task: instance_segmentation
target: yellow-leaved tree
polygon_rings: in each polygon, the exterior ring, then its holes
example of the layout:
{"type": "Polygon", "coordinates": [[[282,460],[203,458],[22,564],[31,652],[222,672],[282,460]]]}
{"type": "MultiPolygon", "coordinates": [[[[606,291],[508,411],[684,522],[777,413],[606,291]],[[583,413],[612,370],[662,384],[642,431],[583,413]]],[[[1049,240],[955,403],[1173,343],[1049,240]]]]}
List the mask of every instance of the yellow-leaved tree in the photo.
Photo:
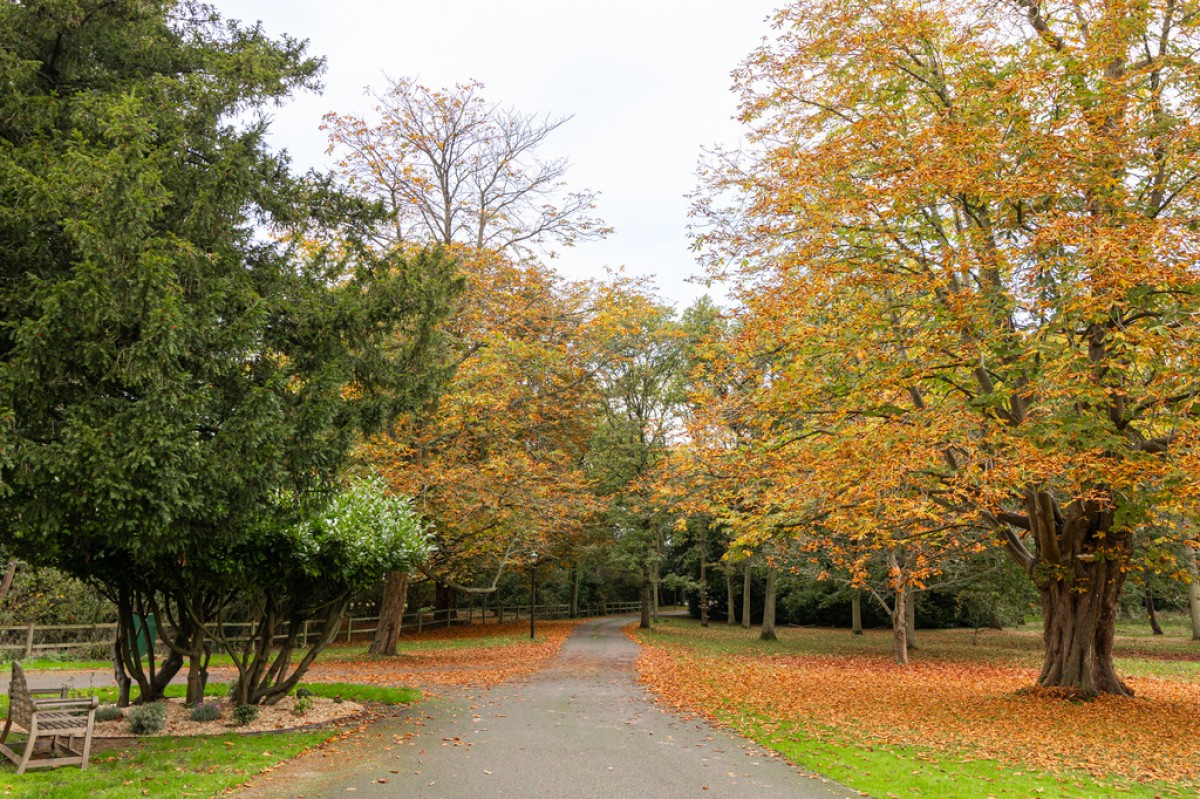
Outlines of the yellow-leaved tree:
{"type": "Polygon", "coordinates": [[[1113,667],[1112,648],[1118,596],[1129,572],[1145,568],[1181,572],[1167,544],[1180,519],[1193,514],[1198,493],[1196,398],[1200,383],[1200,289],[1198,77],[1196,3],[1171,1],[968,0],[952,5],[912,0],[801,0],[779,13],[776,37],[751,56],[737,74],[750,145],[709,164],[698,205],[701,244],[716,275],[729,277],[740,306],[731,356],[750,373],[735,396],[713,397],[710,416],[765,493],[756,500],[765,529],[814,535],[824,528],[863,551],[937,553],[985,530],[1003,544],[1041,591],[1046,650],[1039,685],[1079,695],[1130,694],[1113,667]]]}

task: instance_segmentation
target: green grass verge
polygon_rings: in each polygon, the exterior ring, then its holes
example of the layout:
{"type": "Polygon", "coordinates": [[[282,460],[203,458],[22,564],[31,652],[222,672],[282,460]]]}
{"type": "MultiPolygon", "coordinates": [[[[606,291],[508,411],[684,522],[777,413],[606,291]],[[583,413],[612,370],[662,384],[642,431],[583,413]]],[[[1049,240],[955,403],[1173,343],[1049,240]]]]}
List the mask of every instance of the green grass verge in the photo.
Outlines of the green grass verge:
{"type": "Polygon", "coordinates": [[[221,793],[327,739],[330,732],[318,730],[263,736],[229,735],[182,738],[160,738],[146,739],[122,748],[95,753],[86,772],[73,767],[31,771],[17,777],[14,767],[6,761],[0,767],[0,796],[13,799],[53,797],[57,799],[94,799],[138,797],[210,797],[221,793]]]}
{"type": "Polygon", "coordinates": [[[304,683],[303,687],[309,689],[314,695],[325,698],[333,698],[339,696],[343,699],[362,703],[366,702],[390,705],[407,704],[419,701],[422,697],[422,692],[416,689],[342,683],[304,683]]]}
{"type": "Polygon", "coordinates": [[[1044,797],[1048,799],[1101,799],[1118,796],[1133,799],[1154,799],[1189,796],[1189,791],[1166,783],[1135,783],[1118,780],[1099,780],[1083,773],[1048,774],[990,760],[960,760],[951,755],[917,747],[851,745],[838,740],[837,732],[819,739],[793,724],[768,730],[766,719],[729,715],[723,719],[742,734],[783,755],[793,762],[879,799],[890,797],[937,797],[941,799],[982,799],[986,797],[1044,797]]]}
{"type": "MultiPolygon", "coordinates": [[[[121,748],[95,753],[85,773],[74,767],[30,771],[20,777],[6,760],[0,763],[0,797],[72,799],[139,796],[160,797],[208,797],[217,795],[329,738],[329,729],[262,735],[227,735],[178,738],[146,738],[121,748]]],[[[308,683],[304,684],[315,696],[385,704],[407,704],[420,700],[420,690],[344,683],[308,683]]],[[[115,687],[90,690],[105,703],[115,702],[117,694],[115,687]]],[[[206,695],[226,696],[227,685],[213,682],[206,687],[206,695]]],[[[183,696],[186,686],[172,684],[165,693],[171,697],[183,696]]],[[[0,710],[7,711],[7,697],[1,697],[0,710]]]]}

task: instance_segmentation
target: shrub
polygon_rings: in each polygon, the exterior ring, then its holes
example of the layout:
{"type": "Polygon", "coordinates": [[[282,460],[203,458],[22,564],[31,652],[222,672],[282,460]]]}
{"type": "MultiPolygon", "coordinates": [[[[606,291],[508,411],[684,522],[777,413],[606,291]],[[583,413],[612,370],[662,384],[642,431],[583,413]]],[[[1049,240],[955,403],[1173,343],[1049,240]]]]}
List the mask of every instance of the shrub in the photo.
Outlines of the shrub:
{"type": "Polygon", "coordinates": [[[95,714],[95,720],[101,722],[110,721],[120,719],[124,716],[123,710],[115,705],[102,705],[97,710],[95,714]]]}
{"type": "Polygon", "coordinates": [[[140,735],[149,735],[159,732],[165,727],[167,718],[167,707],[165,703],[156,702],[151,704],[140,705],[130,709],[126,715],[130,728],[133,733],[140,735]]]}
{"type": "Polygon", "coordinates": [[[302,698],[313,697],[315,694],[309,688],[302,686],[295,690],[295,695],[298,699],[302,698]]]}
{"type": "Polygon", "coordinates": [[[213,721],[219,719],[222,714],[222,707],[219,701],[211,702],[200,701],[192,710],[190,715],[191,721],[202,722],[213,721]]]}
{"type": "Polygon", "coordinates": [[[257,705],[238,705],[233,711],[232,714],[234,722],[239,726],[245,726],[253,722],[258,718],[260,711],[257,705]]]}
{"type": "Polygon", "coordinates": [[[298,696],[295,701],[291,713],[297,716],[302,716],[312,709],[314,703],[311,695],[307,696],[298,696]]]}

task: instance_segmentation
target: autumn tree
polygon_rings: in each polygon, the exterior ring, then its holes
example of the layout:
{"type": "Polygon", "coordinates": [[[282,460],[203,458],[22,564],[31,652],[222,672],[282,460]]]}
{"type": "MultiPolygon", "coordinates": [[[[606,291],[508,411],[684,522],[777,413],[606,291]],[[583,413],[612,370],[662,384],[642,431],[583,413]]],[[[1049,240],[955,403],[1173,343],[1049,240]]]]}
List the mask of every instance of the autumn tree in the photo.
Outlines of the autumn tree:
{"type": "Polygon", "coordinates": [[[551,273],[533,264],[513,264],[502,256],[480,253],[469,260],[466,296],[450,328],[458,363],[445,392],[434,402],[401,419],[390,432],[369,439],[361,452],[401,493],[415,497],[417,509],[431,521],[436,550],[424,572],[432,579],[463,593],[492,593],[507,570],[524,566],[531,550],[564,562],[570,541],[580,534],[594,506],[582,464],[592,427],[594,389],[582,342],[589,321],[587,290],[558,283],[551,273]]]}
{"type": "MultiPolygon", "coordinates": [[[[535,255],[609,232],[593,214],[594,194],[566,191],[563,180],[568,162],[541,155],[546,139],[568,120],[539,118],[485,101],[477,81],[436,91],[404,78],[379,93],[373,119],[330,113],[324,122],[339,172],[354,190],[386,207],[389,221],[373,230],[374,239],[389,246],[438,242],[456,249],[467,288],[447,331],[455,343],[446,349],[444,363],[454,377],[445,396],[370,443],[364,452],[400,489],[413,491],[421,511],[435,521],[436,556],[427,568],[437,581],[461,591],[494,591],[504,570],[519,562],[549,531],[570,538],[590,504],[581,492],[580,445],[591,411],[580,411],[588,387],[580,350],[571,343],[585,322],[585,297],[535,261],[535,255]]],[[[373,653],[395,654],[409,575],[389,575],[373,653]]]]}
{"type": "Polygon", "coordinates": [[[777,37],[754,54],[737,74],[751,146],[743,155],[725,153],[711,164],[697,209],[714,271],[732,278],[747,335],[740,347],[747,360],[769,353],[775,366],[754,405],[769,412],[763,451],[779,451],[800,488],[828,497],[819,510],[846,535],[885,542],[897,534],[933,540],[980,528],[992,531],[1040,589],[1046,653],[1038,684],[1083,695],[1130,693],[1112,666],[1116,603],[1128,573],[1141,567],[1134,547],[1166,516],[1193,515],[1197,493],[1197,268],[1194,223],[1197,211],[1196,34],[1190,6],[1169,0],[1106,4],[1021,0],[938,5],[910,0],[884,4],[854,0],[812,0],[793,4],[777,16],[777,37]]]}

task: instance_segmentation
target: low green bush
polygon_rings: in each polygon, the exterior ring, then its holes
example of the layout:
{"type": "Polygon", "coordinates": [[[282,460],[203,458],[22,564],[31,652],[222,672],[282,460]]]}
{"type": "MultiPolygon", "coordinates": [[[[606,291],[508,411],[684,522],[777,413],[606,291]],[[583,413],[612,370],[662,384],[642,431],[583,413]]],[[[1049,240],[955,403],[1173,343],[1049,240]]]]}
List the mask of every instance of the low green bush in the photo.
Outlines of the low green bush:
{"type": "Polygon", "coordinates": [[[235,707],[232,713],[234,722],[239,726],[244,726],[250,724],[258,718],[260,711],[257,705],[240,705],[235,707]]]}
{"type": "Polygon", "coordinates": [[[128,710],[126,717],[132,732],[139,735],[147,735],[157,733],[165,727],[167,719],[167,705],[161,701],[137,706],[128,710]]]}
{"type": "Polygon", "coordinates": [[[94,720],[102,722],[120,719],[124,716],[122,709],[115,705],[102,705],[97,709],[94,720]]]}
{"type": "Polygon", "coordinates": [[[314,702],[310,694],[309,696],[298,696],[295,700],[291,713],[297,716],[302,716],[312,709],[314,702]]]}

